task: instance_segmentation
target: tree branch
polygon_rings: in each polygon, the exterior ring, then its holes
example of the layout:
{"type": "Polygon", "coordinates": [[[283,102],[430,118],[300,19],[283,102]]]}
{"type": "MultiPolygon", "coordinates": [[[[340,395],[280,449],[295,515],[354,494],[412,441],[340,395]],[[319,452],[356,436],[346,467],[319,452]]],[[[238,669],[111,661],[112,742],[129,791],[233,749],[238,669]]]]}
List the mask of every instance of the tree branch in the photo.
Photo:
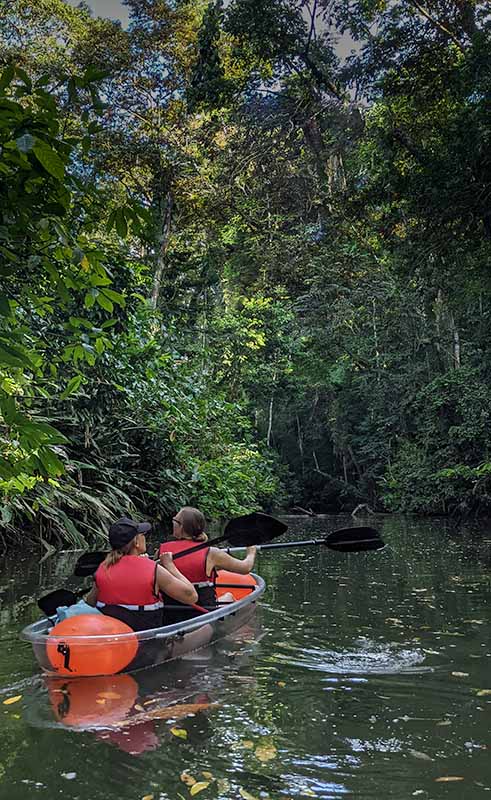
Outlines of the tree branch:
{"type": "Polygon", "coordinates": [[[415,0],[406,0],[424,17],[438,30],[448,36],[453,43],[458,47],[461,52],[465,52],[465,49],[452,31],[451,31],[442,23],[437,19],[436,19],[422,6],[415,0]]]}

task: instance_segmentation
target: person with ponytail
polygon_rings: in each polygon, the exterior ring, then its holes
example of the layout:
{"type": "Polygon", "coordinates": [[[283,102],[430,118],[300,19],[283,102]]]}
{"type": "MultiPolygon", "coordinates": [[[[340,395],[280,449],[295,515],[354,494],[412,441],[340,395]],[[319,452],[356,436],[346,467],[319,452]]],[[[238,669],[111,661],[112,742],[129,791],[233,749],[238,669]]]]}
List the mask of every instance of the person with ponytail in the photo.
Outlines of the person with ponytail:
{"type": "Polygon", "coordinates": [[[95,573],[95,585],[90,594],[90,602],[96,605],[104,614],[117,618],[128,625],[136,631],[159,627],[163,624],[163,603],[161,593],[179,602],[186,604],[197,603],[198,594],[192,584],[173,564],[172,556],[169,552],[158,563],[147,557],[145,535],[152,526],[147,522],[139,523],[129,518],[121,518],[111,525],[109,531],[109,541],[112,549],[95,573]]]}
{"type": "MultiPolygon", "coordinates": [[[[193,553],[179,558],[179,569],[189,580],[197,590],[199,605],[207,607],[216,607],[218,602],[215,587],[216,578],[218,568],[241,574],[249,574],[253,568],[256,554],[256,546],[246,548],[246,556],[243,560],[235,558],[217,547],[208,547],[193,553]]],[[[185,506],[173,517],[173,540],[161,544],[158,553],[162,564],[169,553],[176,554],[184,551],[193,546],[207,541],[205,516],[196,508],[185,506]]],[[[220,596],[220,602],[232,602],[234,599],[232,593],[228,592],[220,596]]]]}

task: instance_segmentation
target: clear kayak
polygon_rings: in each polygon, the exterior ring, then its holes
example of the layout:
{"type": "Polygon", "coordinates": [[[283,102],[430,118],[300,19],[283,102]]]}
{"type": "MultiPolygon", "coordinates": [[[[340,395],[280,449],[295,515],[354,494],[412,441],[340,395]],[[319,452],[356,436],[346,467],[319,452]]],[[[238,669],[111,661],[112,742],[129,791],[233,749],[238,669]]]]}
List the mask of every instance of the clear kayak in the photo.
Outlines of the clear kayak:
{"type": "Polygon", "coordinates": [[[70,631],[62,634],[54,631],[52,622],[46,618],[29,625],[21,631],[20,638],[31,643],[36,658],[44,672],[69,678],[125,673],[158,665],[177,659],[206,646],[232,633],[248,622],[254,614],[256,602],[265,590],[265,582],[260,576],[250,574],[250,588],[237,591],[240,598],[193,618],[161,627],[135,632],[128,628],[124,633],[105,632],[99,633],[81,632],[98,629],[98,620],[108,621],[113,619],[103,615],[86,615],[72,617],[70,631]]]}

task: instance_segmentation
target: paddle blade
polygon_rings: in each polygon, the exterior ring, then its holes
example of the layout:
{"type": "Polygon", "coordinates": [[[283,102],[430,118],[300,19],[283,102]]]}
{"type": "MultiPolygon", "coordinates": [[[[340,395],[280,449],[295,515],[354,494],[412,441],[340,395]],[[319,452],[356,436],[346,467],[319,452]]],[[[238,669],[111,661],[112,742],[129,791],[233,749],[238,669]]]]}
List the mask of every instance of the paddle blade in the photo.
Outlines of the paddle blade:
{"type": "Polygon", "coordinates": [[[99,566],[104,560],[109,552],[105,551],[94,551],[92,552],[85,553],[80,556],[76,563],[73,574],[78,577],[85,577],[92,576],[96,571],[99,566]]]}
{"type": "Polygon", "coordinates": [[[263,544],[278,536],[286,532],[288,528],[286,524],[271,516],[260,512],[255,512],[235,518],[227,522],[222,539],[227,539],[230,544],[240,547],[244,547],[263,544]]]}
{"type": "Polygon", "coordinates": [[[382,549],[385,545],[379,533],[376,529],[369,527],[351,527],[337,530],[330,534],[324,539],[323,544],[330,549],[340,552],[357,552],[382,549]]]}
{"type": "Polygon", "coordinates": [[[75,604],[79,597],[73,592],[65,589],[60,589],[54,591],[39,599],[37,604],[41,611],[48,617],[50,617],[56,614],[56,609],[60,606],[69,606],[75,604]]]}

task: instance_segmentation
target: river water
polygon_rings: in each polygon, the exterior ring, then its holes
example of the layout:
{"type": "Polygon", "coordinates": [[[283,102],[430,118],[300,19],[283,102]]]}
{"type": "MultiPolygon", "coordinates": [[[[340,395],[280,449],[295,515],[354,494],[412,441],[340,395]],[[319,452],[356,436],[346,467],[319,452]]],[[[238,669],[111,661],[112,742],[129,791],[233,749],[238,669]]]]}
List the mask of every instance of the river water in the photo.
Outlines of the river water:
{"type": "MultiPolygon", "coordinates": [[[[41,676],[28,645],[18,640],[19,629],[39,616],[34,599],[56,587],[80,585],[69,575],[77,554],[62,554],[39,563],[39,556],[26,554],[0,562],[0,799],[61,798],[68,800],[180,800],[199,795],[199,799],[290,800],[297,798],[471,798],[491,797],[490,720],[491,694],[490,580],[491,538],[484,526],[396,517],[371,517],[356,522],[378,527],[388,545],[382,552],[343,555],[319,546],[260,553],[256,570],[268,584],[253,623],[218,645],[165,667],[112,678],[79,679],[63,690],[41,676]],[[130,711],[137,724],[124,724],[130,711]]],[[[349,516],[288,519],[290,540],[310,538],[355,523],[349,516]]]]}

